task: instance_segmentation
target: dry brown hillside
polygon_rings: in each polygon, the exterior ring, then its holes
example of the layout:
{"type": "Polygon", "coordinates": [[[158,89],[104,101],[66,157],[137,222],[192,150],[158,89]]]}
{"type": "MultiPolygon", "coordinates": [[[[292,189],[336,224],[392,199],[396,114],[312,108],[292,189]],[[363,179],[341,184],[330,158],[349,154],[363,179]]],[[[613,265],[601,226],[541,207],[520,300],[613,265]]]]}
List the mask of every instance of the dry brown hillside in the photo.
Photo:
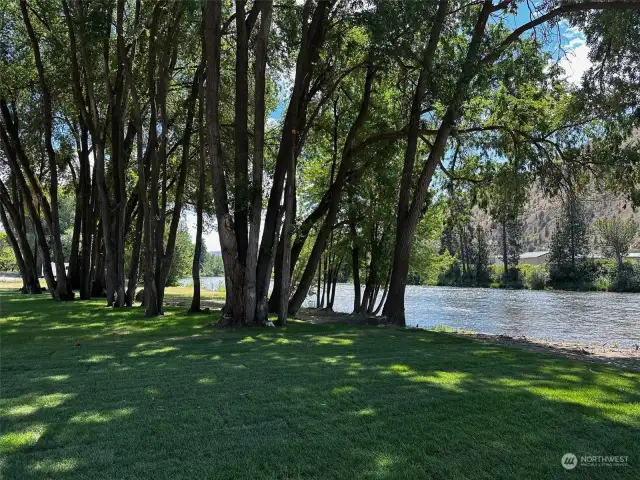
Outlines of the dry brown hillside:
{"type": "MultiPolygon", "coordinates": [[[[523,246],[523,251],[532,251],[547,250],[551,239],[551,235],[555,227],[557,218],[559,214],[562,202],[560,197],[548,198],[539,187],[532,187],[529,193],[529,198],[525,208],[524,219],[525,224],[523,246]]],[[[630,205],[626,203],[623,197],[606,192],[598,192],[593,189],[585,195],[584,199],[587,205],[592,221],[598,218],[609,218],[617,216],[624,218],[633,218],[640,223],[640,211],[634,212],[630,205]]],[[[490,218],[482,212],[476,212],[476,218],[482,224],[491,229],[492,233],[493,244],[498,245],[498,234],[490,218]]],[[[640,251],[640,234],[632,246],[632,251],[640,251]]]]}

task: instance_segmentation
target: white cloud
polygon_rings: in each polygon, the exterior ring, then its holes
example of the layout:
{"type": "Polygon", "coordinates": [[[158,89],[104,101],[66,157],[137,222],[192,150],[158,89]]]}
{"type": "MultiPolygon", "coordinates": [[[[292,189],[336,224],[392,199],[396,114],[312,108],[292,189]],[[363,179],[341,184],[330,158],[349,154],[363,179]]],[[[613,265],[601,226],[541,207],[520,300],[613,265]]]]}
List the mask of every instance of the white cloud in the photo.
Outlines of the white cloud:
{"type": "Polygon", "coordinates": [[[563,41],[566,54],[560,59],[559,64],[565,71],[567,80],[576,85],[580,85],[584,73],[593,65],[589,59],[590,48],[586,45],[584,37],[581,31],[575,27],[567,27],[563,34],[563,41]]]}
{"type": "Polygon", "coordinates": [[[559,64],[565,71],[568,80],[573,84],[580,85],[583,75],[592,66],[589,56],[590,49],[583,41],[582,43],[568,50],[566,55],[560,60],[559,64]]]}

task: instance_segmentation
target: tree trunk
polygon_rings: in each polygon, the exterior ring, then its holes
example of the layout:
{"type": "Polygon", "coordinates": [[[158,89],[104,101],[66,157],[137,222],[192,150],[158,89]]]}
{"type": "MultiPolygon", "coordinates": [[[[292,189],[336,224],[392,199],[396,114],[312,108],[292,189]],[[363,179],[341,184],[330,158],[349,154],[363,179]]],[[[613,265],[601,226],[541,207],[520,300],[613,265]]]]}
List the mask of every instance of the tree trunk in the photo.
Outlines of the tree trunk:
{"type": "Polygon", "coordinates": [[[9,241],[14,251],[20,272],[23,279],[23,293],[41,293],[36,264],[31,247],[28,241],[24,219],[20,211],[23,207],[18,201],[19,197],[15,183],[15,177],[12,173],[11,178],[13,184],[14,199],[17,199],[12,203],[8,190],[0,179],[0,212],[3,226],[9,241]],[[9,219],[10,218],[13,225],[13,231],[9,219]],[[8,211],[9,217],[5,216],[8,211]]]}
{"type": "Polygon", "coordinates": [[[331,292],[330,303],[328,307],[331,310],[333,310],[333,305],[334,305],[336,289],[337,285],[337,281],[340,267],[341,267],[343,259],[343,257],[340,257],[339,261],[336,263],[333,274],[333,280],[331,292]]]}
{"type": "Polygon", "coordinates": [[[104,297],[106,290],[106,277],[105,272],[104,249],[102,222],[100,219],[96,225],[93,237],[92,252],[92,259],[91,263],[92,267],[91,280],[91,297],[104,297]]]}
{"type": "Polygon", "coordinates": [[[133,306],[135,299],[136,288],[138,281],[140,257],[142,239],[142,235],[144,224],[144,216],[143,207],[139,206],[137,216],[135,230],[132,248],[131,261],[128,277],[128,281],[125,306],[129,307],[133,306]]]}
{"type": "Polygon", "coordinates": [[[460,114],[460,106],[464,100],[470,83],[474,76],[480,47],[489,17],[493,9],[492,0],[485,0],[477,19],[462,70],[455,87],[454,93],[437,133],[432,147],[415,186],[413,199],[409,206],[409,196],[413,175],[413,167],[415,159],[422,101],[425,91],[424,79],[431,70],[433,55],[429,53],[432,46],[434,53],[446,15],[448,0],[441,0],[438,9],[426,51],[425,60],[420,76],[423,81],[419,81],[413,101],[408,141],[403,169],[403,183],[401,187],[398,208],[398,221],[392,271],[388,296],[383,313],[392,322],[400,326],[405,326],[404,301],[408,272],[412,237],[414,233],[426,200],[431,179],[444,154],[451,131],[460,114]]]}
{"type": "Polygon", "coordinates": [[[295,157],[294,152],[291,152],[291,158],[287,174],[287,181],[285,199],[285,217],[281,235],[284,242],[282,265],[282,280],[280,304],[278,314],[278,324],[285,327],[287,323],[291,276],[288,272],[290,272],[291,252],[291,232],[294,213],[295,172],[295,157]]]}
{"type": "Polygon", "coordinates": [[[289,311],[292,315],[298,311],[306,297],[321,255],[326,246],[329,236],[332,231],[339,208],[343,188],[349,171],[351,167],[353,158],[351,152],[356,135],[363,125],[367,117],[370,104],[371,93],[375,72],[374,67],[369,67],[367,71],[362,102],[358,114],[349,131],[343,147],[341,163],[336,178],[337,190],[331,199],[331,203],[323,224],[318,233],[308,261],[296,290],[290,302],[289,311]]]}
{"type": "MultiPolygon", "coordinates": [[[[43,117],[45,149],[47,153],[49,167],[50,183],[49,193],[50,197],[50,204],[46,199],[38,181],[33,187],[45,212],[45,220],[49,228],[53,243],[53,249],[56,268],[56,278],[57,300],[72,300],[74,295],[71,286],[67,284],[67,278],[60,234],[58,202],[58,190],[57,161],[55,152],[53,148],[53,123],[52,102],[50,93],[46,79],[38,41],[30,21],[26,0],[21,0],[20,5],[23,18],[32,47],[41,91],[41,101],[43,108],[43,117]]],[[[17,128],[6,126],[15,133],[14,143],[17,139],[17,128]]],[[[21,146],[15,149],[22,151],[21,146]]],[[[23,155],[18,152],[19,158],[23,155]]]]}
{"type": "MultiPolygon", "coordinates": [[[[285,242],[283,237],[280,237],[275,253],[274,272],[274,282],[273,289],[269,297],[268,304],[269,311],[273,313],[278,313],[280,306],[281,292],[283,272],[282,269],[282,261],[284,253],[284,246],[285,242]]],[[[291,259],[291,264],[293,267],[294,255],[292,250],[291,259]]]]}
{"type": "Polygon", "coordinates": [[[378,305],[373,311],[373,315],[378,315],[385,303],[386,298],[388,293],[388,288],[390,281],[391,271],[390,269],[386,279],[382,297],[379,304],[378,305]]]}
{"type": "Polygon", "coordinates": [[[75,199],[76,200],[71,248],[69,259],[69,288],[80,288],[79,260],[80,236],[82,225],[82,207],[80,189],[79,185],[75,187],[76,192],[75,199]]]}
{"type": "Polygon", "coordinates": [[[0,221],[7,237],[8,242],[13,250],[16,261],[21,277],[23,285],[21,289],[21,293],[29,293],[30,283],[29,272],[28,270],[16,238],[8,221],[3,205],[0,202],[0,221]]]}
{"type": "MultiPolygon", "coordinates": [[[[5,152],[5,156],[18,186],[22,193],[22,197],[27,206],[34,227],[37,244],[40,251],[43,263],[43,271],[47,285],[54,299],[59,300],[59,292],[56,287],[56,283],[51,266],[51,260],[46,235],[38,211],[34,205],[32,192],[30,191],[17,159],[22,154],[13,148],[2,123],[0,123],[0,136],[5,152]]],[[[28,164],[22,166],[26,166],[25,171],[30,176],[30,181],[37,182],[37,179],[28,164]]],[[[2,102],[0,105],[6,122],[6,115],[9,111],[6,108],[6,103],[2,102]]]]}
{"type": "Polygon", "coordinates": [[[93,218],[90,205],[91,191],[91,180],[88,145],[88,132],[81,118],[81,149],[79,161],[80,161],[80,188],[81,214],[82,218],[81,223],[81,249],[79,271],[80,277],[79,281],[80,297],[81,300],[86,300],[90,298],[91,280],[91,237],[93,225],[93,218]]]}
{"type": "MultiPolygon", "coordinates": [[[[297,58],[295,79],[290,101],[286,112],[267,209],[263,234],[259,253],[257,269],[257,286],[264,286],[270,259],[272,256],[277,237],[276,227],[284,185],[284,180],[291,154],[296,150],[296,132],[300,130],[300,123],[303,119],[309,99],[307,94],[311,80],[315,62],[318,57],[318,52],[326,37],[326,25],[328,13],[332,5],[330,1],[324,0],[319,0],[312,15],[310,11],[312,3],[306,1],[303,11],[303,32],[300,50],[297,58]]],[[[262,302],[268,292],[264,290],[257,292],[258,302],[262,302]]]]}
{"type": "Polygon", "coordinates": [[[316,302],[316,308],[320,310],[321,290],[321,272],[322,274],[321,261],[317,269],[317,281],[316,302]]]}
{"type": "Polygon", "coordinates": [[[192,262],[193,295],[189,312],[197,312],[201,311],[200,299],[201,295],[200,276],[200,261],[202,253],[203,213],[204,208],[205,182],[206,173],[205,160],[206,162],[204,111],[205,107],[204,100],[204,88],[201,82],[199,89],[199,129],[198,133],[199,137],[199,179],[197,195],[196,216],[196,234],[193,263],[192,262]]]}
{"type": "MultiPolygon", "coordinates": [[[[255,110],[254,123],[254,149],[252,169],[251,208],[249,218],[250,223],[245,266],[245,311],[247,324],[255,323],[258,306],[257,269],[258,257],[258,247],[261,219],[263,190],[262,186],[263,178],[264,141],[265,129],[265,115],[266,111],[265,100],[266,84],[265,80],[267,57],[268,38],[271,25],[272,1],[267,1],[262,4],[260,27],[256,42],[256,51],[254,67],[255,71],[255,82],[254,105],[255,110]]],[[[246,131],[244,136],[246,140],[246,131]]],[[[243,88],[247,87],[246,83],[243,88]]]]}
{"type": "Polygon", "coordinates": [[[501,224],[502,222],[502,247],[504,276],[506,280],[508,273],[508,250],[507,239],[506,224],[506,220],[507,219],[503,218],[501,224]]]}
{"type": "Polygon", "coordinates": [[[361,299],[360,270],[359,248],[357,241],[357,233],[355,223],[352,222],[350,225],[352,237],[352,268],[354,287],[354,302],[353,313],[360,313],[361,299]]]}
{"type": "Polygon", "coordinates": [[[221,20],[221,2],[207,2],[205,6],[205,36],[207,64],[207,80],[206,85],[207,141],[209,145],[209,153],[212,178],[214,203],[227,285],[227,304],[220,322],[221,326],[239,326],[245,324],[244,299],[244,268],[238,259],[238,245],[235,234],[234,222],[229,210],[226,181],[223,162],[220,152],[219,96],[220,78],[221,20]]]}

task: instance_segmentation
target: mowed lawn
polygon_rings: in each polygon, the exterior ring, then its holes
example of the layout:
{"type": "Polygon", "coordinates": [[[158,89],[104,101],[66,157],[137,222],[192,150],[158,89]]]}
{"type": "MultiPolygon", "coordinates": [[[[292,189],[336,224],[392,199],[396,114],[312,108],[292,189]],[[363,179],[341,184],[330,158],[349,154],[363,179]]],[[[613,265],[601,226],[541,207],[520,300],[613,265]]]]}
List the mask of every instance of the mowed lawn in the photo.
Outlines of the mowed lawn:
{"type": "Polygon", "coordinates": [[[1,387],[0,414],[1,479],[51,479],[304,478],[407,478],[462,479],[640,478],[640,375],[601,365],[588,364],[504,348],[439,333],[377,327],[317,326],[295,323],[285,329],[212,330],[204,327],[216,319],[214,315],[191,315],[172,307],[162,319],[144,319],[141,309],[107,310],[102,301],[57,303],[48,298],[0,293],[1,387]],[[582,455],[628,455],[629,467],[580,467],[566,472],[559,461],[566,452],[582,455]]]}

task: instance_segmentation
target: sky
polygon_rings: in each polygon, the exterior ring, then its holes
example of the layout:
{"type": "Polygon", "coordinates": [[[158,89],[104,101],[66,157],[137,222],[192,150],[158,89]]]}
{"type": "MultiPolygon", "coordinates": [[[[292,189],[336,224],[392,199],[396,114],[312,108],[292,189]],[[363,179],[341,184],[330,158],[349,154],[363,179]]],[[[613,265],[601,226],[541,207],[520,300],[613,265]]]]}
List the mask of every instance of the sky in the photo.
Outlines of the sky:
{"type": "MultiPolygon", "coordinates": [[[[589,47],[586,45],[584,37],[579,29],[569,26],[566,22],[562,21],[559,26],[559,30],[561,38],[561,42],[564,52],[558,51],[556,53],[558,43],[556,37],[552,49],[554,52],[554,58],[559,59],[559,64],[565,71],[569,82],[579,85],[583,75],[591,65],[589,58],[589,47]]],[[[206,245],[208,251],[221,251],[218,233],[215,229],[203,232],[203,239],[206,245]]],[[[196,214],[192,211],[187,211],[186,216],[186,221],[193,240],[195,243],[196,229],[196,214]]],[[[512,22],[514,27],[530,21],[530,15],[527,9],[521,8],[517,17],[512,22]]],[[[270,116],[270,119],[277,120],[283,113],[285,106],[284,100],[270,116]]]]}

